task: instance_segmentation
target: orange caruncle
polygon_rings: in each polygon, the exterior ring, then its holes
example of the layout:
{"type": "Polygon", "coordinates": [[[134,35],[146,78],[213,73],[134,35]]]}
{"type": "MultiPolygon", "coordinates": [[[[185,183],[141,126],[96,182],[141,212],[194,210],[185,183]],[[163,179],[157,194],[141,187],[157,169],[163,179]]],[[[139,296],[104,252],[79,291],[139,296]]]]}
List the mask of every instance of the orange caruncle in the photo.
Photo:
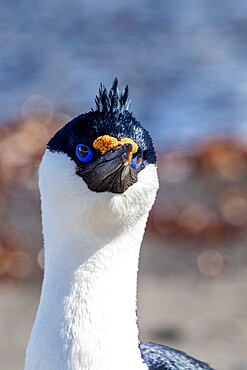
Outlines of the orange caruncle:
{"type": "Polygon", "coordinates": [[[118,141],[119,145],[124,145],[126,143],[131,143],[132,145],[132,146],[133,150],[132,148],[133,153],[136,153],[138,149],[138,145],[131,139],[129,138],[122,138],[119,142],[118,141]]]}
{"type": "Polygon", "coordinates": [[[118,140],[115,138],[108,135],[104,135],[99,137],[95,140],[94,139],[93,146],[94,148],[100,150],[102,154],[104,154],[111,149],[116,148],[114,147],[118,146],[118,140]]]}
{"type": "Polygon", "coordinates": [[[132,139],[128,138],[123,138],[119,140],[111,136],[107,135],[103,135],[94,140],[93,145],[94,148],[100,150],[102,154],[104,154],[111,149],[115,148],[115,147],[124,145],[126,143],[131,143],[133,148],[133,153],[136,153],[138,149],[138,147],[137,145],[132,139]]]}

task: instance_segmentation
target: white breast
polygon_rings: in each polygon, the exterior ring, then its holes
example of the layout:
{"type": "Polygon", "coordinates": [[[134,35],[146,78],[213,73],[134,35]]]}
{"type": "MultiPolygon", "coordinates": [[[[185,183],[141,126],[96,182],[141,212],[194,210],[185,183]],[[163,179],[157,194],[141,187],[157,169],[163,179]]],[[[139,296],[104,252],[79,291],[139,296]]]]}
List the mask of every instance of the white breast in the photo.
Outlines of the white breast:
{"type": "Polygon", "coordinates": [[[46,151],[40,169],[40,186],[42,206],[42,216],[45,250],[45,274],[40,303],[27,351],[25,370],[102,370],[147,369],[141,358],[138,346],[138,329],[136,323],[136,289],[139,253],[148,214],[155,199],[158,186],[156,165],[149,165],[139,173],[137,183],[133,185],[123,194],[97,193],[90,191],[81,178],[75,175],[74,164],[66,155],[46,151]]]}

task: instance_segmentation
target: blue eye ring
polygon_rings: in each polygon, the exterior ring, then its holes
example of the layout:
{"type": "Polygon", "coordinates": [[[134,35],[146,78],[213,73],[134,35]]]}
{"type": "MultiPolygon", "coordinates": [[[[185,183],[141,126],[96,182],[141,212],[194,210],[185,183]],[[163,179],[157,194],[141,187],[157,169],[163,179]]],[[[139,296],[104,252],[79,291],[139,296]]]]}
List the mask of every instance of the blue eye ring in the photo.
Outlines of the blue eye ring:
{"type": "Polygon", "coordinates": [[[142,163],[142,157],[143,159],[142,153],[139,153],[133,157],[132,160],[132,167],[135,169],[141,168],[140,167],[142,163]]]}
{"type": "Polygon", "coordinates": [[[76,155],[79,160],[84,163],[87,163],[91,161],[93,157],[93,150],[89,147],[84,144],[78,144],[76,147],[76,155]]]}

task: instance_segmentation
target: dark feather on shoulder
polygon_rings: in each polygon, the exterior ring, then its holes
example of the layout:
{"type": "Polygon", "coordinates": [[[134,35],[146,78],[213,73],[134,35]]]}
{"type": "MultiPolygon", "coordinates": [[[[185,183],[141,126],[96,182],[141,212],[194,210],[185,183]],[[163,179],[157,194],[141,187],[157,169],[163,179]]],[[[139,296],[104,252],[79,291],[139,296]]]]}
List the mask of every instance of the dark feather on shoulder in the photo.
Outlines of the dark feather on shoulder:
{"type": "Polygon", "coordinates": [[[153,343],[149,342],[141,342],[139,346],[143,360],[147,365],[149,370],[213,370],[208,364],[200,361],[191,357],[182,351],[176,350],[166,346],[153,343]]]}

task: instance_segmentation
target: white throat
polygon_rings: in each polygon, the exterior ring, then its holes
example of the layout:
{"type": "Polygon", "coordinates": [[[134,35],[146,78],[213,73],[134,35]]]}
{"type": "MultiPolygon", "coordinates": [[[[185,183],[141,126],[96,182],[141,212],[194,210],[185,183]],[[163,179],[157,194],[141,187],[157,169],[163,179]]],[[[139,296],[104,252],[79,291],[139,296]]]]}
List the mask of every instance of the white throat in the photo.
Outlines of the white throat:
{"type": "Polygon", "coordinates": [[[27,351],[25,370],[108,370],[147,369],[141,358],[138,346],[138,331],[136,313],[136,293],[139,253],[148,214],[154,201],[158,185],[156,169],[155,165],[149,165],[138,174],[138,182],[130,187],[124,194],[96,193],[89,190],[81,178],[75,175],[73,162],[64,155],[46,151],[40,169],[40,182],[43,228],[45,247],[45,273],[40,303],[27,351]]]}

